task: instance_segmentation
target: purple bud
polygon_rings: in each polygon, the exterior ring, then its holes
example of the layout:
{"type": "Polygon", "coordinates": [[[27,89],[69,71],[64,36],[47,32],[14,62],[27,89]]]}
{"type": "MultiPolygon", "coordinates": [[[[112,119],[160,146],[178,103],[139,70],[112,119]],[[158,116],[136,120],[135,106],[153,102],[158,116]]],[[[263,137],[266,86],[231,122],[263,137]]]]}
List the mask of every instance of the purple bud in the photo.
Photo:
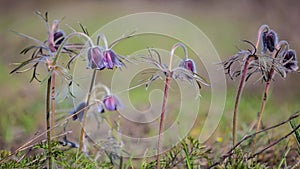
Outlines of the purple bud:
{"type": "Polygon", "coordinates": [[[182,67],[194,73],[197,73],[195,62],[191,59],[184,59],[179,63],[179,67],[182,67]]]}
{"type": "Polygon", "coordinates": [[[86,103],[84,102],[79,103],[77,106],[76,106],[74,110],[70,111],[69,114],[72,115],[76,113],[80,110],[81,110],[80,112],[72,117],[73,120],[77,120],[79,117],[79,120],[81,123],[83,116],[85,108],[84,110],[85,106],[86,108],[86,103]]]}
{"type": "Polygon", "coordinates": [[[298,63],[296,55],[296,52],[294,50],[290,49],[288,50],[286,50],[283,54],[283,64],[284,66],[287,70],[287,72],[296,71],[298,70],[298,65],[297,65],[298,63]]]}
{"type": "Polygon", "coordinates": [[[121,108],[122,106],[119,100],[116,96],[110,95],[108,95],[104,97],[102,101],[106,109],[110,111],[114,111],[117,110],[118,106],[119,107],[121,108]]]}
{"type": "Polygon", "coordinates": [[[90,48],[88,51],[88,68],[101,70],[105,68],[103,52],[103,49],[101,47],[97,46],[96,47],[90,48]]]}
{"type": "Polygon", "coordinates": [[[55,46],[56,46],[60,45],[63,41],[65,36],[65,33],[61,30],[57,30],[59,31],[55,31],[53,37],[54,35],[54,40],[55,46]]]}
{"type": "Polygon", "coordinates": [[[120,61],[119,60],[117,55],[113,50],[109,49],[110,50],[106,50],[104,53],[104,64],[107,69],[113,69],[114,66],[119,67],[123,66],[122,65],[120,61]]]}
{"type": "Polygon", "coordinates": [[[263,32],[262,37],[262,53],[265,53],[268,49],[271,53],[272,52],[274,51],[276,46],[278,42],[278,37],[275,31],[271,30],[263,32]]]}

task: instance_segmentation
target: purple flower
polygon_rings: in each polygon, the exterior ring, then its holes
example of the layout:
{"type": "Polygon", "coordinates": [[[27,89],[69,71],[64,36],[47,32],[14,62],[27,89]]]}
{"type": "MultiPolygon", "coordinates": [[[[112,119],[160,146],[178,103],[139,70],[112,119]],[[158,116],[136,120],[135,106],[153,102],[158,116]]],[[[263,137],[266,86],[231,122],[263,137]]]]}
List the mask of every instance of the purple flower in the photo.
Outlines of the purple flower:
{"type": "Polygon", "coordinates": [[[103,49],[102,47],[98,46],[94,47],[89,48],[88,53],[88,68],[101,70],[105,68],[104,60],[103,49]]]}
{"type": "Polygon", "coordinates": [[[113,95],[106,95],[103,99],[102,101],[106,109],[110,111],[116,111],[117,109],[118,108],[122,108],[122,104],[121,103],[117,97],[113,95]]]}
{"type": "Polygon", "coordinates": [[[197,73],[195,62],[191,59],[184,59],[179,63],[179,67],[185,68],[186,69],[194,73],[197,73]]]}
{"type": "Polygon", "coordinates": [[[272,52],[274,51],[276,46],[278,42],[278,37],[275,31],[271,30],[263,32],[262,37],[262,53],[265,53],[268,49],[271,53],[272,52]]]}
{"type": "Polygon", "coordinates": [[[286,69],[287,69],[286,72],[297,71],[298,69],[298,65],[297,65],[298,63],[295,50],[289,49],[290,50],[286,50],[283,54],[283,64],[286,69]]]}
{"type": "Polygon", "coordinates": [[[70,111],[69,114],[72,115],[78,112],[79,110],[80,112],[72,117],[72,118],[74,121],[78,119],[79,119],[79,120],[81,123],[83,116],[85,108],[84,110],[85,106],[86,108],[86,103],[84,102],[82,102],[80,103],[76,106],[74,110],[70,111]]]}
{"type": "Polygon", "coordinates": [[[95,46],[97,47],[93,47],[88,50],[88,68],[101,70],[105,68],[109,69],[113,69],[115,67],[121,67],[123,64],[119,59],[117,54],[112,50],[111,49],[105,50],[100,46],[95,46]]]}
{"type": "Polygon", "coordinates": [[[122,65],[122,64],[119,60],[118,56],[117,55],[113,50],[109,49],[107,50],[105,50],[104,53],[104,57],[103,61],[106,68],[109,69],[113,69],[114,66],[119,67],[123,66],[122,65]]]}

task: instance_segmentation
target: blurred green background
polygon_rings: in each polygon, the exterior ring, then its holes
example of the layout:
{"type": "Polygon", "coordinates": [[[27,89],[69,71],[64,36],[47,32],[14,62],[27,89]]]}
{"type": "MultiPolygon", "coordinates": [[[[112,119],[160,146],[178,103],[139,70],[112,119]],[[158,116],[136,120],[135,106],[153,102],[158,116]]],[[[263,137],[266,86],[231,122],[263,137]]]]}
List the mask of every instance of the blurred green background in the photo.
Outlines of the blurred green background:
{"type": "MultiPolygon", "coordinates": [[[[245,0],[227,1],[207,0],[201,1],[191,0],[181,1],[177,0],[153,1],[128,0],[112,1],[62,1],[54,0],[45,2],[39,1],[23,1],[11,0],[7,1],[0,1],[0,90],[1,94],[0,101],[0,148],[14,149],[35,133],[44,129],[44,91],[37,82],[29,83],[30,73],[9,75],[9,73],[13,68],[12,63],[26,59],[26,56],[19,55],[20,50],[31,43],[9,31],[12,29],[38,38],[46,39],[45,30],[41,20],[33,13],[38,10],[42,12],[48,11],[50,19],[65,17],[63,24],[67,23],[73,26],[80,22],[92,33],[105,24],[121,16],[139,12],[161,12],[173,14],[188,20],[194,24],[206,34],[217,50],[220,56],[224,59],[237,52],[237,47],[242,46],[241,39],[245,39],[255,42],[257,31],[260,25],[267,24],[279,34],[279,38],[288,40],[292,47],[299,53],[300,45],[300,19],[300,2],[296,0],[286,1],[279,0],[269,1],[254,0],[250,1],[245,0]]],[[[263,119],[265,125],[274,124],[286,118],[295,111],[300,110],[300,92],[299,87],[300,77],[298,73],[288,74],[286,81],[278,77],[272,84],[271,93],[263,119]]],[[[255,120],[260,107],[264,84],[251,81],[245,87],[239,110],[240,126],[248,125],[255,120]]],[[[221,123],[211,140],[221,137],[229,142],[230,136],[232,112],[238,79],[233,82],[228,79],[228,89],[226,106],[221,123]]],[[[199,132],[195,123],[195,129],[190,133],[196,136],[199,132]]],[[[281,131],[289,129],[286,125],[281,131]]]]}

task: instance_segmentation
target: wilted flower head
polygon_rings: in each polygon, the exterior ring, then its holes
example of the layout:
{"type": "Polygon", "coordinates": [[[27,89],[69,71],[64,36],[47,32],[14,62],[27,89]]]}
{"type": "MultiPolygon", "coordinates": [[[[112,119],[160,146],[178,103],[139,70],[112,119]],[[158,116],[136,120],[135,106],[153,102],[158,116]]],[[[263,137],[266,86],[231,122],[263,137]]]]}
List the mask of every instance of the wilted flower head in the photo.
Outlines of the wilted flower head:
{"type": "Polygon", "coordinates": [[[287,72],[297,71],[298,69],[298,63],[295,50],[289,49],[285,51],[284,50],[283,57],[283,65],[286,69],[286,73],[287,72]]]}
{"type": "Polygon", "coordinates": [[[103,97],[102,101],[105,107],[108,111],[115,111],[119,108],[122,108],[123,107],[119,99],[114,95],[107,95],[103,97]]]}
{"type": "Polygon", "coordinates": [[[278,42],[278,37],[275,31],[267,29],[266,31],[262,33],[262,53],[265,53],[268,49],[271,53],[272,52],[274,51],[276,46],[278,42]]]}

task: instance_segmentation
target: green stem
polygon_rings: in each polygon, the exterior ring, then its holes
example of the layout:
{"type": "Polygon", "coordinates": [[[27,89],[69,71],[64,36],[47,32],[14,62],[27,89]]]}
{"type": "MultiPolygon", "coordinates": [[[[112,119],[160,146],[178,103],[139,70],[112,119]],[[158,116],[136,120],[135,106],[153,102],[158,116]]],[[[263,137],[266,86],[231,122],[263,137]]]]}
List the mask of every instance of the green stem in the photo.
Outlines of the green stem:
{"type": "MultiPolygon", "coordinates": [[[[88,109],[85,109],[84,111],[81,127],[80,141],[79,148],[79,152],[82,152],[83,144],[84,136],[85,132],[84,128],[85,126],[86,120],[88,109]]],[[[93,72],[90,86],[86,102],[86,107],[90,105],[89,104],[93,88],[95,82],[95,78],[97,73],[97,70],[95,69],[94,68],[93,72]]]]}
{"type": "Polygon", "coordinates": [[[48,157],[47,155],[48,161],[48,168],[51,169],[52,169],[52,148],[51,137],[51,133],[50,126],[51,128],[50,119],[50,105],[51,89],[51,77],[49,77],[47,85],[46,98],[46,119],[47,135],[48,151],[48,157]]]}

